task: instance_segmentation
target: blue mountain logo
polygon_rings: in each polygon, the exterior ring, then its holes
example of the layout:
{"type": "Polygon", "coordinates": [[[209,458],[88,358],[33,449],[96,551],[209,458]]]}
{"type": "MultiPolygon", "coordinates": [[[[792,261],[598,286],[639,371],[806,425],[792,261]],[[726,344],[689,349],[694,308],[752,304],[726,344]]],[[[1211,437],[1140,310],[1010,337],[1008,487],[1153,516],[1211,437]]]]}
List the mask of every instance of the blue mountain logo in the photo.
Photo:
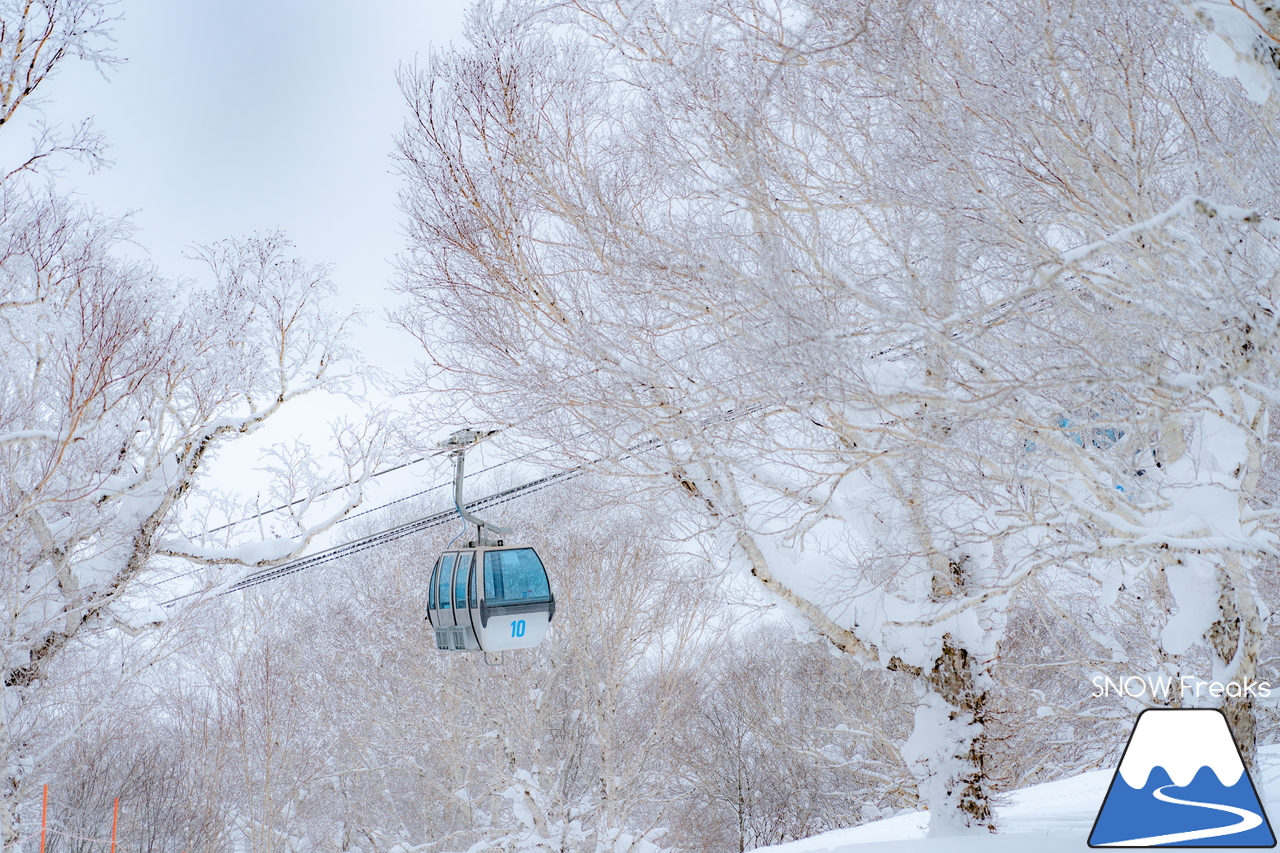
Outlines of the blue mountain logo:
{"type": "Polygon", "coordinates": [[[1139,716],[1089,838],[1089,847],[1224,847],[1231,848],[1274,847],[1277,841],[1232,737],[1226,718],[1217,709],[1148,709],[1139,716]]]}

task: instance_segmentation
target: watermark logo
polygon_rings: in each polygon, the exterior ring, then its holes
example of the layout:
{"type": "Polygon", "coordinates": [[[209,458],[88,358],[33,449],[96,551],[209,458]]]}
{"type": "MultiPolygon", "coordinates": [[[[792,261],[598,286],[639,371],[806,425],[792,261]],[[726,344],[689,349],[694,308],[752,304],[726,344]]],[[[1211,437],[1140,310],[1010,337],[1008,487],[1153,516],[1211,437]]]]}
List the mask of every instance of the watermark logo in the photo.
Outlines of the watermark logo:
{"type": "Polygon", "coordinates": [[[1186,676],[1176,678],[1166,675],[1123,676],[1115,678],[1099,674],[1090,679],[1096,691],[1089,698],[1120,696],[1136,699],[1168,700],[1171,693],[1177,692],[1184,698],[1269,698],[1273,688],[1268,681],[1256,681],[1247,678],[1242,681],[1219,682],[1186,676]]]}
{"type": "Polygon", "coordinates": [[[1176,846],[1249,848],[1275,847],[1276,839],[1231,734],[1226,718],[1217,709],[1148,709],[1139,716],[1089,837],[1089,847],[1153,847],[1176,846]]]}

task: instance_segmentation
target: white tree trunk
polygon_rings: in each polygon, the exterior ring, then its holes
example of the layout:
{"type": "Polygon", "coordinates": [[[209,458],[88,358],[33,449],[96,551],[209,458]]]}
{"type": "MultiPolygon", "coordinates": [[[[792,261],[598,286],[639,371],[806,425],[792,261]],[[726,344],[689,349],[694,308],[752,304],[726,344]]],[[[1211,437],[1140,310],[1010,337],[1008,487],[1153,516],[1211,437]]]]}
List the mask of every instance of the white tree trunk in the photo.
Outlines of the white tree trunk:
{"type": "Polygon", "coordinates": [[[914,771],[921,798],[929,807],[929,836],[934,837],[995,830],[995,819],[989,775],[986,723],[987,697],[985,669],[992,661],[978,661],[965,649],[957,645],[951,635],[945,635],[942,650],[931,671],[921,673],[916,679],[917,704],[914,730],[902,753],[914,771]]]}

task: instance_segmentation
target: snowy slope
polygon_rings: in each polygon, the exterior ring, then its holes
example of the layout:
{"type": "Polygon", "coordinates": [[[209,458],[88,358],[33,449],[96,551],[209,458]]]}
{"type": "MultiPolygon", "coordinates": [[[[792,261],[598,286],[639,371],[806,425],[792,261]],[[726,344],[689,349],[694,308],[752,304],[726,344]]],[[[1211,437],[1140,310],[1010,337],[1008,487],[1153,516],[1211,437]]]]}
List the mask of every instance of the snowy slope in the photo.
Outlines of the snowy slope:
{"type": "MultiPolygon", "coordinates": [[[[1008,795],[1006,804],[998,810],[1002,834],[930,839],[924,838],[929,817],[923,812],[905,814],[857,827],[829,832],[803,840],[761,849],[773,853],[959,853],[1033,851],[1048,853],[1089,850],[1086,841],[1115,770],[1108,769],[1031,787],[1008,795]]],[[[1280,814],[1280,745],[1261,747],[1259,759],[1265,784],[1263,795],[1268,816],[1274,822],[1280,814]]]]}

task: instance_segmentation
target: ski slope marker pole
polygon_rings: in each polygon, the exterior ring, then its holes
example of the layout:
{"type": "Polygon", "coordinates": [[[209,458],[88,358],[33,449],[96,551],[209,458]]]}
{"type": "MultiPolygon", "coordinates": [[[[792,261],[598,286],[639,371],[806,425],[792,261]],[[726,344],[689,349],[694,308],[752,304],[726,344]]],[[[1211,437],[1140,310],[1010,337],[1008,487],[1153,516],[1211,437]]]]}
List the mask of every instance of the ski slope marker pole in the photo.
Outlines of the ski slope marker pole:
{"type": "Polygon", "coordinates": [[[44,784],[43,789],[42,818],[41,827],[41,832],[40,853],[45,853],[46,839],[46,825],[47,811],[48,789],[48,784],[44,784]]]}
{"type": "Polygon", "coordinates": [[[111,853],[115,853],[116,849],[116,842],[119,800],[118,796],[114,801],[111,847],[111,853]]]}

